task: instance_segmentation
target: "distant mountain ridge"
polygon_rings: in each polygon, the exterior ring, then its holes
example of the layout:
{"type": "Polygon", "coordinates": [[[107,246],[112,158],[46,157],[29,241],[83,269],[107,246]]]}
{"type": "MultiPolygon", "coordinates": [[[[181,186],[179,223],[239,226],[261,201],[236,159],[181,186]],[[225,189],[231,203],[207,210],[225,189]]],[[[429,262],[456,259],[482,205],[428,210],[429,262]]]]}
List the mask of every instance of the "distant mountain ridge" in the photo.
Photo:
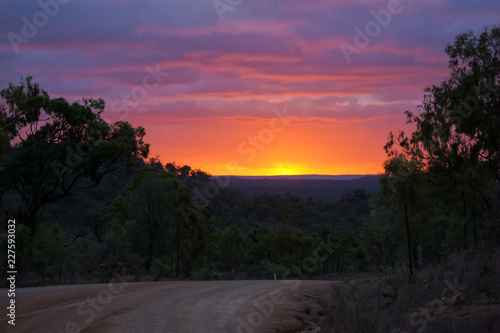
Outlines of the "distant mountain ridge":
{"type": "Polygon", "coordinates": [[[362,175],[324,175],[311,174],[307,175],[284,175],[262,176],[229,176],[234,177],[246,179],[282,179],[303,180],[352,180],[361,178],[369,176],[377,176],[372,174],[362,175]]]}
{"type": "Polygon", "coordinates": [[[337,201],[341,196],[358,188],[363,188],[370,192],[378,192],[380,188],[378,181],[380,175],[340,175],[336,176],[314,175],[300,175],[298,176],[230,176],[227,187],[231,189],[237,189],[250,196],[257,196],[265,193],[279,195],[283,195],[287,193],[297,196],[303,199],[311,198],[331,202],[337,201]]]}

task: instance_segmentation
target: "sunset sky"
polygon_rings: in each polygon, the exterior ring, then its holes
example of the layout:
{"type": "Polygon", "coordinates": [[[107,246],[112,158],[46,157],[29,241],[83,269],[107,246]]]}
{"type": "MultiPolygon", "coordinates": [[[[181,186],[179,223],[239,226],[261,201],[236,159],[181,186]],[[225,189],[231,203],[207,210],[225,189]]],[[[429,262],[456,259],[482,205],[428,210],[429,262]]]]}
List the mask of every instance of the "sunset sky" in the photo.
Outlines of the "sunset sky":
{"type": "Polygon", "coordinates": [[[295,0],[177,0],[146,1],[78,0],[0,1],[0,89],[6,88],[9,82],[18,83],[21,76],[32,75],[52,97],[64,97],[72,101],[86,97],[103,98],[106,102],[105,120],[124,120],[146,129],[146,141],[151,144],[151,156],[159,155],[163,163],[175,161],[216,174],[264,175],[279,174],[372,174],[382,172],[385,155],[383,148],[389,132],[405,129],[404,110],[417,111],[426,86],[440,83],[449,73],[445,48],[459,34],[471,29],[476,33],[500,23],[500,1],[496,0],[381,0],[295,0]]]}

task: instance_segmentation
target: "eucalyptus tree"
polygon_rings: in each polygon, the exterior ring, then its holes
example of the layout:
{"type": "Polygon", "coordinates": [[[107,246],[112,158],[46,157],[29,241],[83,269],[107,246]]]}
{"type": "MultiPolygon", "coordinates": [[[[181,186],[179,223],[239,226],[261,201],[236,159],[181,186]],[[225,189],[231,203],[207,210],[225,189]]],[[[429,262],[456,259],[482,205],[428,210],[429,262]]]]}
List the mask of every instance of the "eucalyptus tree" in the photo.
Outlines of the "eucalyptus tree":
{"type": "MultiPolygon", "coordinates": [[[[106,103],[101,99],[86,98],[71,103],[63,98],[52,98],[29,76],[16,85],[11,83],[0,92],[1,99],[0,108],[0,195],[4,189],[17,191],[23,202],[22,210],[25,215],[25,222],[32,227],[38,212],[44,204],[56,202],[80,189],[90,187],[98,183],[105,175],[125,166],[130,166],[136,158],[146,158],[149,151],[149,145],[144,143],[145,130],[141,127],[134,128],[129,123],[122,121],[109,124],[101,118],[106,103]]],[[[10,211],[3,204],[3,200],[0,200],[6,214],[11,215],[10,211]]]]}
{"type": "Polygon", "coordinates": [[[170,227],[173,227],[178,216],[177,211],[177,207],[179,203],[179,183],[176,177],[170,173],[163,171],[157,173],[146,169],[138,171],[132,180],[131,184],[127,185],[122,195],[114,201],[111,209],[115,216],[123,221],[130,220],[134,222],[136,226],[133,230],[133,235],[130,235],[130,245],[136,252],[140,254],[145,268],[149,270],[155,258],[167,250],[170,244],[168,244],[170,227]]]}
{"type": "Polygon", "coordinates": [[[477,241],[478,208],[483,207],[489,212],[488,217],[490,226],[497,238],[500,220],[497,209],[500,174],[500,84],[500,27],[496,26],[476,36],[472,31],[458,35],[453,44],[446,46],[446,52],[449,57],[450,76],[445,81],[427,88],[419,113],[406,112],[408,123],[415,125],[415,130],[408,136],[402,131],[396,138],[391,132],[389,141],[386,146],[386,151],[393,151],[397,147],[407,159],[421,163],[428,182],[435,186],[445,188],[445,195],[451,197],[456,203],[451,210],[460,210],[463,218],[463,248],[468,249],[468,225],[472,220],[472,227],[474,246],[478,247],[477,241]]]}
{"type": "Polygon", "coordinates": [[[385,173],[380,180],[383,195],[392,203],[397,207],[401,208],[403,213],[403,218],[406,231],[407,240],[409,276],[410,280],[414,278],[414,267],[416,255],[415,252],[418,247],[413,245],[417,235],[412,231],[416,228],[411,224],[410,216],[415,213],[421,199],[420,193],[422,184],[422,171],[423,165],[420,161],[409,159],[404,154],[393,152],[389,152],[391,158],[384,163],[385,173]]]}

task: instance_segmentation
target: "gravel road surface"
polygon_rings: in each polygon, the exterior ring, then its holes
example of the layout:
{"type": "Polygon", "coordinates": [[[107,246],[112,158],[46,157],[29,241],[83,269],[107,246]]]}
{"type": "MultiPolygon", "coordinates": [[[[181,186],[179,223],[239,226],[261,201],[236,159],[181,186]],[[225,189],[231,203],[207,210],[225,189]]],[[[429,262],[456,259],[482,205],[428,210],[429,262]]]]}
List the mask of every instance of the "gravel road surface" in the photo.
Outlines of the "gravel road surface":
{"type": "Polygon", "coordinates": [[[185,332],[208,333],[239,332],[243,333],[258,332],[299,332],[304,329],[305,315],[303,310],[305,305],[317,306],[317,298],[326,296],[332,285],[332,281],[233,281],[159,282],[129,283],[123,281],[116,280],[108,284],[78,285],[46,287],[21,288],[16,290],[15,326],[8,324],[7,289],[0,289],[3,314],[0,318],[0,332],[13,332],[73,333],[82,332],[164,332],[181,333],[185,332]]]}

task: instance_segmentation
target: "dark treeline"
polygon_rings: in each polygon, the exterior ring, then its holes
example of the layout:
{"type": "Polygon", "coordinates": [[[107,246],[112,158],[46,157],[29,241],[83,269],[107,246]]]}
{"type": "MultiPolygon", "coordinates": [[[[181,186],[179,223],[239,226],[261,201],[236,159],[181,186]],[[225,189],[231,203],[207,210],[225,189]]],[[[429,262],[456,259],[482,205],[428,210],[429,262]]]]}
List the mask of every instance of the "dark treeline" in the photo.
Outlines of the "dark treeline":
{"type": "Polygon", "coordinates": [[[287,192],[293,194],[306,201],[309,197],[329,202],[336,201],[344,194],[358,188],[364,188],[371,192],[380,192],[379,176],[375,175],[365,175],[358,178],[346,180],[344,179],[317,179],[313,176],[309,179],[304,179],[293,177],[249,177],[249,178],[234,176],[229,179],[227,187],[231,189],[238,189],[250,196],[256,196],[264,193],[285,195],[287,192]]]}
{"type": "MultiPolygon", "coordinates": [[[[23,252],[20,258],[24,278],[39,283],[60,283],[78,281],[83,277],[107,280],[116,272],[136,278],[272,278],[275,272],[280,277],[306,277],[369,269],[368,256],[355,249],[360,240],[362,221],[369,215],[371,194],[362,188],[344,194],[340,200],[331,203],[313,199],[303,200],[290,194],[280,195],[265,194],[253,197],[246,196],[241,191],[222,187],[217,188],[217,193],[207,202],[195,202],[208,184],[218,184],[207,173],[171,163],[164,165],[156,158],[151,158],[147,163],[138,158],[130,170],[124,169],[108,175],[95,187],[85,189],[42,208],[31,228],[16,217],[18,243],[23,252]],[[326,244],[320,252],[325,259],[313,269],[301,267],[303,262],[313,256],[319,242],[326,244]]],[[[9,192],[3,197],[7,207],[19,204],[20,196],[14,192],[9,192]]]]}
{"type": "MultiPolygon", "coordinates": [[[[19,276],[26,284],[69,283],[75,281],[107,281],[115,274],[127,275],[132,279],[190,278],[195,279],[239,278],[291,278],[313,278],[353,272],[369,272],[406,275],[413,281],[418,270],[458,251],[475,255],[491,253],[499,243],[500,179],[499,61],[500,29],[496,27],[476,37],[471,32],[460,36],[446,50],[450,58],[450,78],[442,83],[428,88],[418,115],[407,111],[407,120],[416,126],[411,134],[390,134],[386,149],[385,173],[380,177],[381,192],[376,195],[360,188],[345,194],[337,201],[325,202],[312,198],[305,199],[289,194],[266,194],[250,197],[202,171],[171,163],[163,164],[158,157],[147,159],[149,147],[143,140],[146,131],[122,121],[110,125],[100,117],[104,107],[104,100],[84,99],[71,104],[61,98],[52,98],[28,77],[17,85],[11,84],[1,92],[3,103],[0,110],[0,205],[4,219],[16,219],[16,254],[19,276]]],[[[7,239],[3,237],[1,247],[6,248],[7,239]]],[[[7,261],[5,253],[1,265],[7,261]]]]}

